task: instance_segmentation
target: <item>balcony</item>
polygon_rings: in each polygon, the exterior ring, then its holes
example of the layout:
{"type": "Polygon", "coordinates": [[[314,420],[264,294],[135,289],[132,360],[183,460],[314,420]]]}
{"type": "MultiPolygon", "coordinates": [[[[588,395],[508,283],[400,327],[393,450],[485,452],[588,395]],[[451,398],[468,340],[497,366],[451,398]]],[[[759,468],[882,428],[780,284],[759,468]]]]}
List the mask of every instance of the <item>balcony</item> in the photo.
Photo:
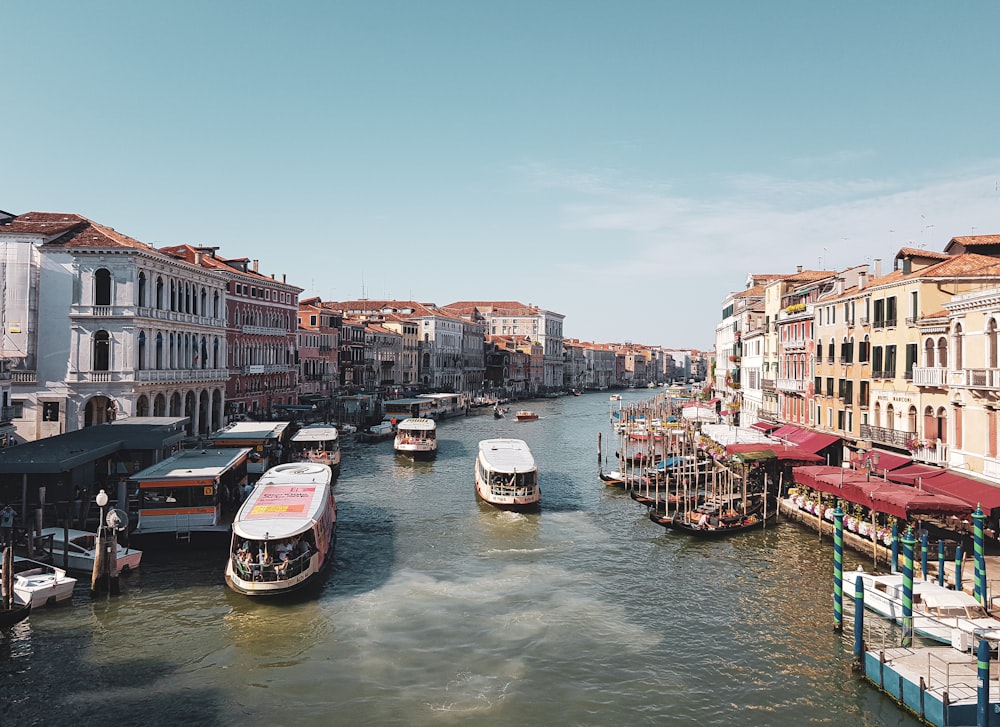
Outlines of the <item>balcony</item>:
{"type": "Polygon", "coordinates": [[[283,373],[291,371],[293,367],[280,364],[272,364],[268,365],[249,365],[237,370],[237,373],[248,374],[262,374],[283,373]]]}
{"type": "Polygon", "coordinates": [[[862,439],[867,439],[871,441],[896,447],[904,448],[907,442],[915,438],[916,434],[915,432],[896,430],[862,424],[860,430],[860,435],[862,439]]]}
{"type": "Polygon", "coordinates": [[[763,392],[772,393],[776,391],[776,381],[773,379],[761,379],[761,389],[763,392]]]}
{"type": "Polygon", "coordinates": [[[37,375],[36,371],[15,370],[10,372],[10,379],[13,384],[37,384],[37,375]]]}
{"type": "Polygon", "coordinates": [[[183,383],[206,382],[226,382],[229,377],[229,371],[225,369],[162,369],[146,370],[135,370],[135,381],[143,383],[183,383]]]}
{"type": "Polygon", "coordinates": [[[912,458],[916,461],[929,464],[946,465],[948,460],[948,444],[938,441],[932,444],[924,444],[916,448],[912,454],[912,458]]]}
{"type": "Polygon", "coordinates": [[[1000,383],[1000,369],[991,368],[989,369],[961,369],[948,371],[948,385],[957,388],[984,389],[996,389],[1000,383]]]}
{"type": "Polygon", "coordinates": [[[806,388],[806,382],[800,379],[780,378],[777,381],[777,388],[779,391],[793,393],[803,393],[806,388]]]}
{"type": "Polygon", "coordinates": [[[801,340],[794,341],[787,341],[783,342],[783,346],[784,350],[788,352],[803,351],[806,349],[806,342],[801,340]]]}

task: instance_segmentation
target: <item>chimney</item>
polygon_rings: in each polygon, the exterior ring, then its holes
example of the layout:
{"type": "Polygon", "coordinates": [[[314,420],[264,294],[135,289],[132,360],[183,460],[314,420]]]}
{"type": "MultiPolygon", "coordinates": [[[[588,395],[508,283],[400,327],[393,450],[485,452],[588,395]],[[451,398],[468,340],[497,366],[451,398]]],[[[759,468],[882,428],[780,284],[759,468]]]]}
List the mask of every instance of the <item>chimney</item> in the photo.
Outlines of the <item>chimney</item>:
{"type": "Polygon", "coordinates": [[[796,271],[797,273],[801,273],[803,269],[803,266],[801,265],[797,265],[796,267],[796,271]]]}
{"type": "Polygon", "coordinates": [[[858,275],[858,291],[863,290],[867,282],[867,271],[861,271],[858,275]]]}
{"type": "Polygon", "coordinates": [[[284,272],[282,275],[282,282],[283,284],[286,283],[286,275],[284,272]]]}
{"type": "Polygon", "coordinates": [[[845,286],[845,281],[843,277],[838,277],[836,280],[836,295],[843,295],[845,286]]]}
{"type": "Polygon", "coordinates": [[[202,266],[203,257],[204,253],[201,251],[196,251],[194,255],[194,264],[198,266],[202,266]]]}
{"type": "Polygon", "coordinates": [[[253,259],[252,264],[253,262],[253,266],[252,268],[254,273],[258,272],[259,259],[253,259]]]}
{"type": "Polygon", "coordinates": [[[877,278],[881,276],[881,259],[873,259],[873,277],[877,278]]]}

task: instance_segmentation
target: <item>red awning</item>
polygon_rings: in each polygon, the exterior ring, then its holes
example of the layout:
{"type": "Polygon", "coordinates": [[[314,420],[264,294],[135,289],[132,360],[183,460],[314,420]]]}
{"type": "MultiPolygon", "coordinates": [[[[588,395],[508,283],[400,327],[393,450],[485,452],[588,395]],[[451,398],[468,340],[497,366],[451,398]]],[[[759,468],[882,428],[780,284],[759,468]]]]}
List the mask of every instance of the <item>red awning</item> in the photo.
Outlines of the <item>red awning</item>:
{"type": "Polygon", "coordinates": [[[798,446],[810,452],[817,453],[829,446],[840,441],[841,437],[831,434],[820,432],[810,431],[806,431],[806,435],[797,441],[798,446]]]}
{"type": "Polygon", "coordinates": [[[791,435],[802,430],[797,426],[785,424],[781,426],[770,433],[770,436],[780,439],[787,439],[791,442],[791,435]]]}
{"type": "MultiPolygon", "coordinates": [[[[941,468],[919,463],[912,463],[889,472],[888,476],[891,481],[898,482],[910,485],[916,485],[919,481],[943,473],[941,468]]],[[[882,471],[882,464],[880,459],[878,470],[882,471]]]]}
{"type": "Polygon", "coordinates": [[[881,450],[872,450],[869,452],[863,453],[862,460],[870,458],[877,452],[878,456],[878,463],[875,467],[873,462],[874,471],[879,473],[880,475],[885,472],[895,470],[914,463],[911,458],[898,455],[881,450]]]}
{"type": "Polygon", "coordinates": [[[750,425],[750,428],[766,433],[768,433],[776,429],[780,428],[781,425],[772,423],[758,421],[750,425]]]}
{"type": "Polygon", "coordinates": [[[972,509],[979,505],[984,511],[988,512],[1000,506],[1000,487],[980,481],[946,470],[938,470],[939,474],[932,477],[921,479],[920,483],[924,490],[954,497],[966,502],[972,509]]]}
{"type": "Polygon", "coordinates": [[[823,458],[804,449],[796,446],[764,442],[766,443],[739,443],[726,445],[726,453],[730,456],[736,456],[745,462],[750,461],[768,460],[773,459],[785,462],[799,462],[818,463],[822,462],[823,458]]]}

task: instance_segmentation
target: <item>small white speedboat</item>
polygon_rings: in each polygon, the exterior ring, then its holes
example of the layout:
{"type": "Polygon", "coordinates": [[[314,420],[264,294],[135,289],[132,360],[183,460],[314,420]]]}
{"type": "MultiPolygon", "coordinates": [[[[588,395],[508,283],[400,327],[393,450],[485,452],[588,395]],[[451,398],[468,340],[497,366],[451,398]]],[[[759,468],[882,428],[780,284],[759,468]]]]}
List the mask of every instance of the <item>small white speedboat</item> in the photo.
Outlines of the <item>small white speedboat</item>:
{"type": "Polygon", "coordinates": [[[71,599],[77,579],[70,576],[62,569],[52,565],[17,556],[14,556],[13,590],[16,603],[29,604],[35,609],[71,599]]]}
{"type": "MultiPolygon", "coordinates": [[[[64,553],[68,555],[67,570],[92,573],[96,557],[97,533],[70,529],[68,533],[68,544],[64,537],[64,528],[44,528],[41,533],[42,537],[52,536],[52,558],[54,563],[63,564],[64,553]]],[[[116,576],[139,567],[143,551],[125,547],[119,544],[117,549],[116,558],[118,572],[112,575],[116,576]]]]}

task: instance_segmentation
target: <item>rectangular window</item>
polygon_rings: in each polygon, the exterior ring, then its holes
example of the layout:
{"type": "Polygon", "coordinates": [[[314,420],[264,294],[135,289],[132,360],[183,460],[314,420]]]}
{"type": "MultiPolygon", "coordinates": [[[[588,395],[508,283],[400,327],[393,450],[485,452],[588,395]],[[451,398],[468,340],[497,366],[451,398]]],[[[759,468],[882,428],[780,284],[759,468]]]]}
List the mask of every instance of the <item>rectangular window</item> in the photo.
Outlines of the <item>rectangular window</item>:
{"type": "Polygon", "coordinates": [[[911,292],[910,309],[910,316],[915,320],[919,316],[918,311],[918,295],[917,291],[911,292]]]}
{"type": "Polygon", "coordinates": [[[837,412],[837,430],[844,430],[845,417],[845,413],[844,409],[837,412]]]}
{"type": "Polygon", "coordinates": [[[888,327],[893,327],[897,325],[897,314],[896,297],[893,296],[886,299],[885,325],[888,327]]]}
{"type": "Polygon", "coordinates": [[[831,376],[826,379],[826,396],[832,397],[834,394],[834,380],[831,376]]]}
{"type": "Polygon", "coordinates": [[[863,407],[867,407],[869,403],[869,399],[870,383],[867,381],[860,381],[859,400],[859,405],[863,407]]]}
{"type": "Polygon", "coordinates": [[[872,349],[872,366],[873,376],[877,376],[881,377],[883,369],[882,365],[883,363],[883,350],[881,346],[877,346],[872,349]]]}
{"type": "Polygon", "coordinates": [[[43,421],[59,421],[59,412],[60,406],[58,402],[42,402],[42,417],[43,421]]]}
{"type": "Polygon", "coordinates": [[[885,348],[885,366],[884,370],[887,378],[894,378],[896,374],[896,368],[897,364],[896,357],[896,345],[887,345],[885,348]]]}
{"type": "Polygon", "coordinates": [[[874,301],[874,314],[873,327],[880,328],[885,325],[885,301],[881,299],[874,301]]]}
{"type": "Polygon", "coordinates": [[[905,356],[906,354],[905,378],[908,380],[912,380],[913,376],[913,369],[917,361],[918,349],[918,345],[915,343],[907,343],[905,356]]]}
{"type": "Polygon", "coordinates": [[[11,411],[10,415],[12,419],[20,419],[24,418],[24,400],[12,400],[11,405],[11,411]]]}

